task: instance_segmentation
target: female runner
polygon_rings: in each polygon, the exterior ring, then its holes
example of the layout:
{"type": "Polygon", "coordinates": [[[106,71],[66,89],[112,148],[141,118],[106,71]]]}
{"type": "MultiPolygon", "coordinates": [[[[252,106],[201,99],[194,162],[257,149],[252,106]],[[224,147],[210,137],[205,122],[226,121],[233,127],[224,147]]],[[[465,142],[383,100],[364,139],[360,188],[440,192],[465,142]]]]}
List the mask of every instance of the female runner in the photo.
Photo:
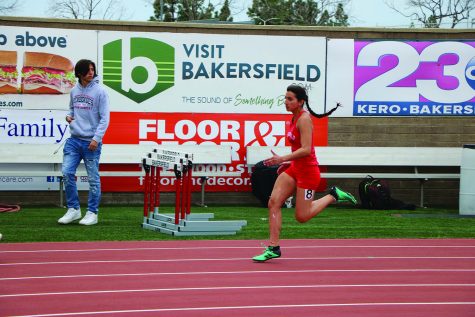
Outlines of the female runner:
{"type": "Polygon", "coordinates": [[[295,209],[295,217],[298,222],[305,223],[320,213],[329,205],[335,202],[347,201],[356,204],[356,199],[349,193],[334,186],[330,188],[328,194],[317,200],[313,200],[320,181],[320,173],[313,143],[313,125],[310,114],[320,118],[328,116],[336,110],[340,105],[323,114],[315,114],[309,106],[307,92],[302,86],[292,85],[287,88],[285,99],[286,110],[291,112],[293,116],[286,137],[291,145],[292,152],[287,155],[280,156],[273,152],[273,156],[263,162],[266,166],[280,165],[278,171],[279,175],[274,185],[272,193],[268,203],[269,213],[269,225],[270,237],[269,244],[262,254],[252,258],[257,262],[264,262],[270,259],[281,257],[281,252],[279,244],[282,220],[281,207],[286,200],[295,193],[296,202],[295,209]],[[305,104],[309,112],[303,109],[305,104]]]}

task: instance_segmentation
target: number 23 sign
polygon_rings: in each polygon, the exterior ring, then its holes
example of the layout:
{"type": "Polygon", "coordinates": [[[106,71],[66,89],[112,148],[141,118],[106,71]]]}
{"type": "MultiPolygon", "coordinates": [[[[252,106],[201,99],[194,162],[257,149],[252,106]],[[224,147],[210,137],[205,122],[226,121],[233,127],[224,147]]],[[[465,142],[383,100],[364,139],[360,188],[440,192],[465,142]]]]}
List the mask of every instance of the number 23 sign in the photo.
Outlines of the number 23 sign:
{"type": "Polygon", "coordinates": [[[475,42],[457,42],[451,41],[425,42],[378,41],[380,42],[355,42],[354,69],[355,78],[354,87],[354,101],[353,114],[361,116],[416,116],[420,115],[439,116],[475,116],[475,42]]]}

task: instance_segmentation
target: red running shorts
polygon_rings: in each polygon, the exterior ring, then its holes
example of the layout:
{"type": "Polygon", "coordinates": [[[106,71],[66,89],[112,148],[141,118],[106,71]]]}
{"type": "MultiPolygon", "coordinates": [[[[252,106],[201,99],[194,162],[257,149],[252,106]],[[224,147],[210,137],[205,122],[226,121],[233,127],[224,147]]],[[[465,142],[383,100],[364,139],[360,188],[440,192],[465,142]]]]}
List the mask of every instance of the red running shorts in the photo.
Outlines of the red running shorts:
{"type": "Polygon", "coordinates": [[[297,183],[297,187],[304,189],[308,189],[317,190],[320,182],[320,171],[318,165],[309,166],[305,166],[305,168],[301,168],[299,169],[295,168],[294,164],[291,164],[284,172],[294,179],[295,179],[297,183]]]}

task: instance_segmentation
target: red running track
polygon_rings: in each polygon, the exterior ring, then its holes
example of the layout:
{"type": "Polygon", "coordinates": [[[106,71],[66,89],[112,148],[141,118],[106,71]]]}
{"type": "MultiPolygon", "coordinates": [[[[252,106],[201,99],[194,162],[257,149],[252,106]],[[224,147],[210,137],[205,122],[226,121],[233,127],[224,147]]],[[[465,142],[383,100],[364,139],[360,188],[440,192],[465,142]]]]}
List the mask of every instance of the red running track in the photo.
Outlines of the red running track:
{"type": "Polygon", "coordinates": [[[263,263],[253,263],[250,258],[263,250],[258,241],[174,241],[0,244],[0,316],[178,316],[182,317],[265,316],[383,317],[387,316],[424,317],[475,317],[475,239],[434,239],[428,240],[406,239],[360,239],[354,240],[284,240],[281,245],[283,257],[263,263]]]}

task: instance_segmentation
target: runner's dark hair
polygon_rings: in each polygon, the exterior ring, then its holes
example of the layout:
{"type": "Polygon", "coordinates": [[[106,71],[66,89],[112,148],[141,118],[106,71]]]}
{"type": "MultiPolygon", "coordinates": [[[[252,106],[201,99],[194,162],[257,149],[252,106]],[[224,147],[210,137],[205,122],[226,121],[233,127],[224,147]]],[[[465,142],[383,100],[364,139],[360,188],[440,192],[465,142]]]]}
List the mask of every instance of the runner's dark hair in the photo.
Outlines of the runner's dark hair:
{"type": "Polygon", "coordinates": [[[304,100],[304,103],[310,114],[318,118],[321,118],[326,117],[332,114],[337,108],[341,107],[341,104],[339,103],[333,108],[329,110],[329,111],[322,114],[318,114],[313,111],[310,107],[308,101],[308,97],[306,89],[304,87],[297,85],[291,85],[287,87],[287,91],[293,92],[298,100],[304,100]]]}

